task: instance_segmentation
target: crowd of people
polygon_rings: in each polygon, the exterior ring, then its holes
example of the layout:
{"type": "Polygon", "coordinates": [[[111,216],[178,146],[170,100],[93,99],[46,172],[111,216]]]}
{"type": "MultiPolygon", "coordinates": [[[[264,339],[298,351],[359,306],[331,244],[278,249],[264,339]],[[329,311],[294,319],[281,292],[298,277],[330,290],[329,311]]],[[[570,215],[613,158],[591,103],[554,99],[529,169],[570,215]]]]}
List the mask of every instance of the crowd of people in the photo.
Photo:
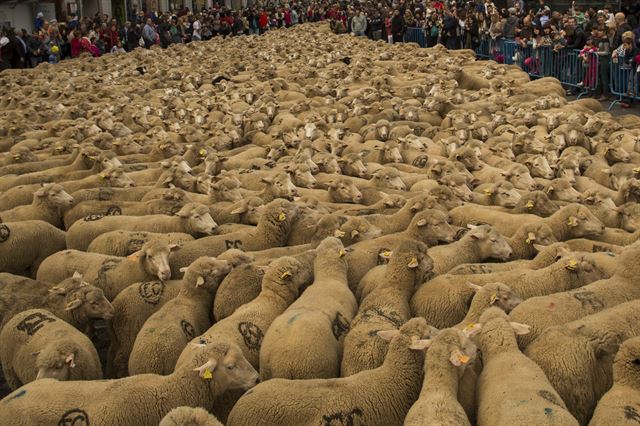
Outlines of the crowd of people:
{"type": "MultiPolygon", "coordinates": [[[[640,2],[626,0],[620,11],[607,4],[601,9],[585,9],[575,2],[565,11],[552,10],[543,0],[528,4],[523,0],[506,0],[505,7],[498,8],[492,0],[359,0],[348,2],[344,0],[299,0],[278,5],[257,3],[241,10],[231,10],[216,4],[213,8],[191,11],[187,8],[163,13],[131,9],[124,24],[106,15],[80,18],[72,14],[63,22],[44,20],[40,12],[36,18],[34,31],[30,34],[25,30],[4,29],[0,37],[0,69],[34,67],[44,61],[55,62],[85,53],[95,56],[157,45],[166,47],[172,44],[245,34],[261,34],[273,28],[288,27],[303,22],[328,20],[335,32],[386,40],[391,43],[404,41],[407,28],[423,28],[427,47],[440,43],[451,49],[466,48],[477,49],[483,41],[491,40],[493,47],[502,39],[514,40],[522,47],[581,50],[580,56],[588,69],[584,83],[589,84],[589,79],[600,79],[598,96],[605,100],[608,96],[609,60],[622,61],[627,67],[640,67],[640,2]],[[591,54],[597,54],[600,60],[597,66],[588,64],[591,54]]],[[[535,68],[536,62],[530,62],[525,65],[535,68]]]]}

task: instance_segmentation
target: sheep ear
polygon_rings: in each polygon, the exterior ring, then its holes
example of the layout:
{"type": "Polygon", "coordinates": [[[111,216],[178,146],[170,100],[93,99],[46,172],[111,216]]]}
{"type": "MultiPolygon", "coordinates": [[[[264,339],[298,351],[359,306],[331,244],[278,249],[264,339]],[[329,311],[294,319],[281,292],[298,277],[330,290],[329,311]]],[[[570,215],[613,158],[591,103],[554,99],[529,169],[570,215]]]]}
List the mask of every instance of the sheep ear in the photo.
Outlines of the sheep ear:
{"type": "Polygon", "coordinates": [[[40,351],[35,351],[37,352],[32,352],[31,355],[35,357],[36,357],[42,352],[40,351]]]}
{"type": "Polygon", "coordinates": [[[187,218],[190,216],[191,212],[192,209],[190,205],[184,205],[181,210],[176,213],[176,216],[178,216],[182,218],[187,218]]]}
{"type": "Polygon", "coordinates": [[[34,196],[37,197],[46,197],[48,193],[47,189],[43,187],[34,192],[34,196]]]}
{"type": "Polygon", "coordinates": [[[351,237],[352,239],[358,236],[359,235],[359,231],[355,229],[351,231],[351,237]]]}
{"type": "Polygon", "coordinates": [[[210,380],[214,377],[212,373],[215,371],[217,365],[217,361],[210,358],[206,363],[199,367],[193,369],[193,371],[197,371],[200,377],[206,380],[210,380]]]}
{"type": "Polygon", "coordinates": [[[470,357],[461,352],[460,349],[456,348],[455,349],[451,351],[450,357],[449,360],[453,365],[457,367],[465,365],[470,361],[470,357]]]}
{"type": "Polygon", "coordinates": [[[531,232],[528,232],[526,241],[524,241],[528,244],[532,244],[536,239],[536,237],[535,233],[531,232]]]}
{"type": "Polygon", "coordinates": [[[76,366],[75,361],[74,363],[75,355],[72,353],[71,353],[65,358],[65,362],[69,365],[70,368],[75,368],[76,366]]]}
{"type": "Polygon", "coordinates": [[[541,252],[545,247],[545,246],[538,244],[533,244],[533,247],[539,252],[541,252]]]}
{"type": "Polygon", "coordinates": [[[415,258],[411,258],[410,262],[407,265],[408,268],[413,269],[417,268],[419,266],[419,262],[418,262],[417,258],[413,257],[415,258]]]}
{"type": "Polygon", "coordinates": [[[80,272],[76,271],[75,271],[72,277],[72,278],[76,280],[80,280],[84,277],[83,276],[80,272]]]}
{"type": "Polygon", "coordinates": [[[511,328],[515,331],[516,335],[525,335],[529,333],[530,331],[530,326],[525,324],[514,322],[510,322],[511,328]]]}
{"type": "Polygon", "coordinates": [[[199,275],[196,281],[195,286],[196,288],[201,286],[205,284],[205,280],[204,277],[200,276],[199,275]]]}
{"type": "Polygon", "coordinates": [[[182,273],[185,273],[188,269],[188,267],[183,267],[178,270],[182,273]]]}
{"type": "Polygon", "coordinates": [[[423,227],[427,225],[427,223],[426,219],[420,219],[417,223],[416,225],[419,227],[423,227]]]}
{"type": "Polygon", "coordinates": [[[339,238],[341,238],[345,236],[346,234],[345,232],[340,230],[341,229],[336,229],[334,233],[334,237],[339,238]]]}
{"type": "Polygon", "coordinates": [[[420,339],[412,342],[409,348],[413,350],[423,350],[427,349],[430,345],[432,341],[429,339],[420,339]]]}
{"type": "Polygon", "coordinates": [[[65,289],[61,287],[54,287],[50,289],[49,290],[50,293],[62,296],[66,295],[67,293],[66,289],[65,289]]]}
{"type": "Polygon", "coordinates": [[[471,288],[473,290],[477,292],[478,291],[482,289],[482,286],[480,286],[470,282],[466,282],[467,286],[471,288]]]}
{"type": "Polygon", "coordinates": [[[262,182],[266,184],[269,185],[273,183],[273,180],[270,178],[262,177],[261,179],[261,183],[262,182]]]}
{"type": "Polygon", "coordinates": [[[143,251],[141,250],[139,250],[127,256],[127,259],[131,261],[137,261],[141,259],[145,255],[143,251]]]}
{"type": "Polygon", "coordinates": [[[182,247],[178,244],[169,244],[168,247],[172,253],[173,252],[178,250],[182,247]]]}
{"type": "Polygon", "coordinates": [[[546,193],[550,193],[554,191],[554,187],[551,185],[550,184],[547,188],[546,193]]]}
{"type": "Polygon", "coordinates": [[[76,309],[80,307],[83,303],[83,301],[79,299],[76,299],[66,304],[65,311],[71,311],[76,309]]]}
{"type": "Polygon", "coordinates": [[[247,209],[247,207],[243,205],[231,211],[230,214],[241,214],[246,213],[247,209]]]}
{"type": "Polygon", "coordinates": [[[578,224],[578,219],[574,216],[570,216],[568,219],[567,224],[572,227],[576,227],[578,224]]]}
{"type": "Polygon", "coordinates": [[[389,250],[385,250],[379,253],[379,258],[386,260],[390,259],[393,253],[393,252],[389,250]]]}
{"type": "Polygon", "coordinates": [[[376,334],[378,337],[386,341],[391,341],[395,336],[399,335],[400,331],[396,329],[392,330],[379,330],[376,334]]]}
{"type": "Polygon", "coordinates": [[[290,278],[292,275],[290,271],[284,271],[280,277],[283,280],[290,278]]]}
{"type": "Polygon", "coordinates": [[[471,323],[464,327],[462,331],[468,338],[472,337],[478,334],[482,329],[482,325],[478,323],[471,323]]]}

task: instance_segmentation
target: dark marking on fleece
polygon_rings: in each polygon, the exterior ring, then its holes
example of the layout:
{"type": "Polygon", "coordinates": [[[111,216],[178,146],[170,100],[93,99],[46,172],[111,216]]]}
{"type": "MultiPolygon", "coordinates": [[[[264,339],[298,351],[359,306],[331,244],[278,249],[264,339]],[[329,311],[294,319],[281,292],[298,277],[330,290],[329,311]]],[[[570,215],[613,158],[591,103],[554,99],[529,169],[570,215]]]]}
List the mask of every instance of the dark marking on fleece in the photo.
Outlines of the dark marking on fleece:
{"type": "Polygon", "coordinates": [[[363,424],[360,422],[355,423],[358,418],[362,418],[363,414],[363,410],[357,407],[347,412],[339,412],[327,415],[323,415],[322,422],[322,426],[355,426],[358,424],[363,424]]]}
{"type": "Polygon", "coordinates": [[[68,411],[63,414],[58,423],[58,426],[90,426],[89,417],[87,413],[80,409],[76,408],[68,411]]]}
{"type": "Polygon", "coordinates": [[[594,295],[594,293],[590,291],[581,291],[573,293],[574,298],[578,300],[581,304],[583,309],[600,310],[604,307],[604,303],[594,295]]]}
{"type": "Polygon", "coordinates": [[[225,240],[226,249],[237,249],[242,250],[242,248],[243,244],[241,240],[225,240]]]}
{"type": "Polygon", "coordinates": [[[107,216],[111,216],[122,215],[122,210],[119,206],[115,205],[114,205],[107,208],[106,213],[107,216]]]}
{"type": "Polygon", "coordinates": [[[337,340],[348,332],[350,327],[349,322],[340,312],[337,312],[335,317],[332,323],[332,328],[333,334],[336,339],[337,340]]]}
{"type": "Polygon", "coordinates": [[[5,224],[0,224],[0,243],[7,241],[9,239],[11,232],[9,227],[5,224]]]}
{"type": "Polygon", "coordinates": [[[259,327],[253,323],[249,322],[242,322],[238,324],[238,329],[243,338],[245,344],[250,350],[260,351],[261,345],[264,335],[263,331],[259,327]]]}
{"type": "Polygon", "coordinates": [[[187,321],[183,319],[180,323],[181,328],[186,337],[190,340],[191,340],[196,337],[196,333],[194,328],[192,324],[187,321]]]}
{"type": "Polygon", "coordinates": [[[25,332],[27,335],[32,336],[43,327],[45,322],[56,322],[55,318],[48,316],[40,312],[36,312],[25,317],[16,327],[17,330],[25,332]]]}
{"type": "Polygon", "coordinates": [[[148,282],[144,282],[139,285],[138,290],[140,295],[146,303],[153,305],[157,305],[162,295],[164,290],[165,284],[160,281],[150,281],[148,282]]]}
{"type": "Polygon", "coordinates": [[[538,390],[538,395],[547,401],[553,404],[561,407],[562,406],[562,402],[551,392],[546,390],[540,390],[539,392],[538,390]]]}
{"type": "Polygon", "coordinates": [[[105,216],[101,214],[91,214],[86,216],[83,219],[85,222],[96,221],[101,219],[105,216]]]}
{"type": "Polygon", "coordinates": [[[624,410],[624,414],[626,419],[634,421],[638,423],[640,423],[640,414],[636,408],[632,406],[626,406],[622,409],[624,410]]]}

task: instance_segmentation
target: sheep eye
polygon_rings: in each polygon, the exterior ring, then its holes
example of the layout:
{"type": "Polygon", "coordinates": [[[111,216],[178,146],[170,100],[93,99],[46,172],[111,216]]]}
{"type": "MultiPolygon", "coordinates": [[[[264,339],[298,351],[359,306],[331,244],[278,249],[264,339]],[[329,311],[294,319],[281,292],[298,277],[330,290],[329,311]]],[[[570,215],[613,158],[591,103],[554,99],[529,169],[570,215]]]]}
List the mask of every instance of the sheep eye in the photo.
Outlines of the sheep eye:
{"type": "Polygon", "coordinates": [[[225,366],[228,367],[226,368],[230,370],[235,368],[235,365],[232,364],[230,365],[225,366]]]}
{"type": "Polygon", "coordinates": [[[194,219],[199,219],[199,216],[198,215],[194,215],[193,218],[194,219]]]}

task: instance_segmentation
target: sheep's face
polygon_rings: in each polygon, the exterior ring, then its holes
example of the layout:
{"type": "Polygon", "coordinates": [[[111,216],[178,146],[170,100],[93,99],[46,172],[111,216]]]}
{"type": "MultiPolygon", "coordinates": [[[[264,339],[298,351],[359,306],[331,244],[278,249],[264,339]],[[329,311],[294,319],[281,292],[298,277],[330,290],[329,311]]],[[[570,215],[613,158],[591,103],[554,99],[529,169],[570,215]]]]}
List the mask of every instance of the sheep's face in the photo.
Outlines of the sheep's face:
{"type": "Polygon", "coordinates": [[[64,190],[62,186],[57,184],[48,184],[43,187],[35,192],[33,196],[46,200],[51,206],[59,208],[68,208],[74,204],[74,198],[66,192],[64,190]]]}
{"type": "Polygon", "coordinates": [[[513,184],[515,188],[525,190],[536,190],[536,184],[530,174],[528,169],[524,166],[520,167],[516,166],[507,171],[502,171],[501,175],[507,179],[513,184]]]}
{"type": "Polygon", "coordinates": [[[471,201],[473,198],[473,193],[466,183],[467,181],[466,176],[459,173],[448,175],[440,179],[440,183],[449,187],[455,196],[462,200],[467,201],[471,201]]]}
{"type": "Polygon", "coordinates": [[[182,208],[176,215],[187,221],[187,226],[184,227],[188,229],[193,233],[200,234],[213,235],[213,234],[218,226],[211,216],[207,206],[193,203],[189,203],[182,208]]]}
{"type": "Polygon", "coordinates": [[[629,232],[634,232],[640,229],[640,206],[635,202],[633,203],[628,203],[618,208],[618,212],[621,217],[620,218],[621,228],[629,232]]]}
{"type": "Polygon", "coordinates": [[[498,184],[493,190],[492,194],[496,205],[508,208],[512,208],[516,206],[522,197],[520,193],[513,187],[513,185],[507,182],[502,183],[504,184],[498,184]]]}
{"type": "Polygon", "coordinates": [[[362,159],[368,152],[359,155],[353,156],[349,158],[339,160],[343,167],[342,171],[344,175],[366,178],[368,177],[368,171],[362,160],[362,159]]]}
{"type": "Polygon", "coordinates": [[[512,250],[507,241],[504,237],[487,225],[482,225],[473,229],[467,234],[469,238],[475,240],[477,249],[483,259],[492,258],[503,260],[507,259],[512,255],[512,250]]]}
{"type": "Polygon", "coordinates": [[[584,133],[589,136],[592,136],[596,134],[600,129],[604,123],[603,122],[600,118],[595,116],[590,116],[587,120],[583,127],[584,133]]]}
{"type": "Polygon", "coordinates": [[[505,284],[501,283],[491,283],[484,286],[481,291],[489,293],[490,303],[493,306],[497,306],[508,314],[517,306],[522,302],[522,299],[509,287],[505,284]]]}
{"type": "Polygon", "coordinates": [[[540,191],[535,191],[520,199],[517,206],[522,208],[522,209],[531,214],[535,214],[544,217],[550,216],[560,209],[553,201],[552,202],[544,192],[540,191]]]}
{"type": "Polygon", "coordinates": [[[579,277],[583,285],[596,281],[605,277],[605,275],[603,271],[599,269],[596,263],[596,259],[594,259],[592,254],[585,254],[577,256],[572,254],[570,254],[562,257],[559,261],[567,270],[579,277]]]}
{"type": "Polygon", "coordinates": [[[406,185],[402,180],[398,172],[394,170],[390,169],[380,170],[374,173],[372,177],[373,182],[375,187],[382,188],[387,188],[402,191],[406,190],[406,185]]]}
{"type": "Polygon", "coordinates": [[[388,144],[381,148],[383,155],[382,159],[383,163],[402,163],[403,159],[397,144],[388,144]]]}
{"type": "Polygon", "coordinates": [[[32,354],[36,357],[35,364],[37,371],[36,381],[37,380],[45,378],[49,378],[61,381],[65,381],[70,380],[71,373],[71,369],[75,367],[75,353],[65,350],[53,348],[49,345],[42,350],[32,354]]]}
{"type": "Polygon", "coordinates": [[[125,155],[136,154],[140,152],[142,148],[138,143],[131,141],[125,141],[123,142],[114,142],[112,143],[114,150],[117,155],[125,155]]]}
{"type": "Polygon", "coordinates": [[[228,382],[228,389],[231,390],[239,389],[246,390],[251,388],[257,384],[259,380],[259,375],[257,372],[244,356],[241,350],[235,345],[230,345],[229,349],[220,360],[213,372],[214,374],[217,372],[225,375],[228,382]]]}
{"type": "MultiPolygon", "coordinates": [[[[74,299],[83,302],[73,309],[78,309],[80,314],[92,319],[100,319],[109,320],[113,318],[114,314],[114,309],[110,302],[106,298],[102,290],[94,287],[94,288],[89,287],[82,297],[74,299]]],[[[69,305],[67,309],[72,308],[69,305]]]]}
{"type": "Polygon", "coordinates": [[[370,224],[366,219],[358,217],[351,217],[340,227],[340,231],[344,232],[347,237],[353,242],[358,242],[379,237],[382,235],[382,230],[379,228],[370,224]]]}
{"type": "Polygon", "coordinates": [[[436,198],[439,205],[443,206],[446,210],[450,210],[463,204],[462,200],[456,196],[452,190],[448,187],[442,185],[434,189],[429,193],[436,198]]]}
{"type": "Polygon", "coordinates": [[[323,172],[328,173],[340,173],[341,170],[336,156],[332,155],[327,155],[318,163],[320,166],[323,172]]]}
{"type": "Polygon", "coordinates": [[[119,167],[120,168],[108,169],[98,174],[98,178],[106,184],[102,186],[121,187],[119,188],[129,187],[133,187],[134,183],[132,179],[125,173],[123,169],[119,167]]]}
{"type": "Polygon", "coordinates": [[[252,198],[245,199],[236,204],[232,210],[231,209],[231,214],[236,214],[243,215],[241,222],[247,224],[253,225],[257,225],[260,216],[264,208],[264,204],[263,200],[257,197],[250,197],[252,198]]]}
{"type": "Polygon", "coordinates": [[[197,182],[197,178],[188,172],[180,168],[174,168],[169,171],[167,176],[163,179],[162,184],[168,187],[175,187],[190,191],[195,190],[197,182]]]}
{"type": "Polygon", "coordinates": [[[215,198],[219,201],[224,201],[237,202],[242,200],[243,196],[240,188],[240,184],[237,180],[229,178],[225,178],[219,182],[210,185],[210,194],[215,194],[215,198]]]}
{"type": "Polygon", "coordinates": [[[537,155],[525,161],[525,164],[529,169],[532,177],[540,177],[546,179],[551,179],[554,177],[554,173],[545,157],[541,155],[537,155]]]}
{"type": "Polygon", "coordinates": [[[12,154],[12,158],[14,163],[22,163],[38,161],[38,157],[28,149],[22,149],[12,154]]]}
{"type": "Polygon", "coordinates": [[[232,265],[229,261],[213,258],[200,258],[187,268],[187,272],[193,284],[196,288],[203,288],[208,291],[215,291],[221,279],[231,271],[232,265]]]}
{"type": "Polygon", "coordinates": [[[535,245],[538,247],[547,246],[557,242],[557,240],[554,234],[552,229],[547,225],[543,223],[534,223],[530,224],[523,225],[526,236],[525,242],[528,244],[535,245]]]}
{"type": "Polygon", "coordinates": [[[388,123],[382,123],[377,126],[376,130],[378,138],[382,141],[386,141],[388,139],[389,135],[389,127],[388,123]]]}
{"type": "Polygon", "coordinates": [[[575,214],[568,217],[567,224],[571,231],[571,235],[573,238],[590,237],[601,235],[605,228],[601,221],[590,212],[586,206],[580,206],[575,209],[575,214]]]}
{"type": "Polygon", "coordinates": [[[610,163],[624,162],[625,163],[630,161],[630,154],[624,149],[622,145],[618,144],[610,146],[606,148],[605,155],[605,159],[610,163]]]}
{"type": "Polygon", "coordinates": [[[449,223],[449,218],[445,213],[438,210],[426,210],[415,215],[412,224],[418,228],[421,235],[421,240],[428,243],[433,242],[454,242],[456,235],[456,231],[449,223]]]}
{"type": "Polygon", "coordinates": [[[279,173],[272,178],[261,178],[262,182],[266,184],[276,198],[283,198],[291,201],[294,197],[298,196],[298,192],[290,177],[288,173],[279,173]]]}
{"type": "Polygon", "coordinates": [[[563,164],[559,169],[557,173],[557,177],[562,179],[566,179],[572,185],[576,183],[576,176],[580,176],[580,170],[577,164],[575,165],[563,164]]]}
{"type": "Polygon", "coordinates": [[[269,151],[266,156],[266,159],[276,161],[286,155],[287,155],[288,151],[286,146],[284,142],[279,142],[275,143],[271,146],[269,151]]]}
{"type": "Polygon", "coordinates": [[[311,172],[310,168],[304,164],[300,164],[295,167],[290,173],[296,186],[300,187],[309,188],[314,188],[317,182],[311,172]]]}
{"type": "Polygon", "coordinates": [[[344,179],[340,179],[331,183],[329,186],[329,191],[331,199],[335,202],[348,203],[354,203],[358,204],[362,199],[362,195],[361,191],[357,188],[355,184],[348,180],[344,179]]]}
{"type": "Polygon", "coordinates": [[[171,271],[168,260],[170,252],[178,249],[178,246],[174,244],[169,245],[155,241],[151,241],[144,244],[141,250],[130,255],[129,259],[136,261],[139,260],[141,261],[145,271],[150,275],[157,276],[160,281],[165,281],[171,278],[171,271]]]}

